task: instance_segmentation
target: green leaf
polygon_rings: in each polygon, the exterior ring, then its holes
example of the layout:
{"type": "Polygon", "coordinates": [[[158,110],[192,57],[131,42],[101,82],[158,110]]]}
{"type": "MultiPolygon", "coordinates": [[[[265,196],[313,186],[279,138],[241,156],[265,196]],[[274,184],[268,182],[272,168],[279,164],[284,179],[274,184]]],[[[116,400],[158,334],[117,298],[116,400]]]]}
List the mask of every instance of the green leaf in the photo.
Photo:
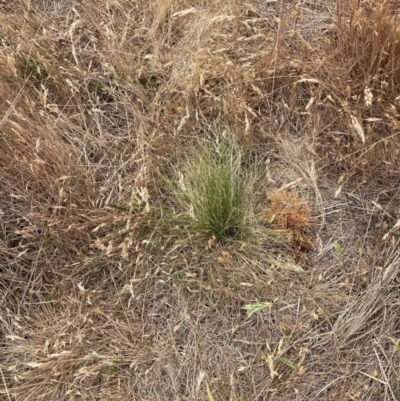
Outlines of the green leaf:
{"type": "Polygon", "coordinates": [[[342,255],[342,250],[340,244],[337,242],[336,241],[333,245],[333,247],[337,254],[340,256],[342,255]]]}
{"type": "Polygon", "coordinates": [[[265,303],[251,304],[245,305],[242,309],[246,310],[248,318],[249,318],[254,314],[266,308],[274,306],[273,305],[273,303],[269,302],[263,302],[265,303]]]}
{"type": "Polygon", "coordinates": [[[298,366],[294,363],[288,359],[284,357],[279,357],[280,361],[284,363],[294,370],[297,369],[298,366]]]}
{"type": "Polygon", "coordinates": [[[128,212],[129,210],[128,208],[120,206],[113,204],[109,204],[108,206],[116,210],[124,212],[128,212]]]}
{"type": "Polygon", "coordinates": [[[174,272],[173,271],[172,275],[178,277],[185,277],[187,275],[185,271],[181,270],[178,270],[174,272]]]}

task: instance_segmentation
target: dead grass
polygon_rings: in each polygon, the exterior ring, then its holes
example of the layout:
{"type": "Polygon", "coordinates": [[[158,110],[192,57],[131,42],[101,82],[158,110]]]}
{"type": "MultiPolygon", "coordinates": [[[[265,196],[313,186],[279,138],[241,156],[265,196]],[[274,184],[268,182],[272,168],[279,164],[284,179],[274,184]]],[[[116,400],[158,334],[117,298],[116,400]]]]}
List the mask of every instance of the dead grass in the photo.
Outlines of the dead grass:
{"type": "Polygon", "coordinates": [[[271,206],[267,211],[265,215],[266,219],[279,230],[288,230],[299,231],[309,227],[311,217],[307,206],[304,201],[301,200],[297,194],[284,190],[282,191],[273,193],[270,197],[271,206]]]}
{"type": "Polygon", "coordinates": [[[0,7],[0,344],[0,398],[8,400],[207,400],[207,383],[215,400],[396,400],[400,398],[400,329],[398,321],[399,289],[399,133],[400,53],[398,1],[218,1],[107,1],[101,9],[95,1],[57,0],[1,2],[0,7]],[[267,226],[266,218],[276,229],[293,231],[290,241],[267,241],[263,238],[227,243],[195,239],[179,217],[180,211],[164,182],[193,150],[193,143],[223,136],[233,138],[243,153],[243,166],[265,165],[254,187],[254,215],[267,226]],[[249,316],[243,306],[269,303],[273,305],[249,316]]]}

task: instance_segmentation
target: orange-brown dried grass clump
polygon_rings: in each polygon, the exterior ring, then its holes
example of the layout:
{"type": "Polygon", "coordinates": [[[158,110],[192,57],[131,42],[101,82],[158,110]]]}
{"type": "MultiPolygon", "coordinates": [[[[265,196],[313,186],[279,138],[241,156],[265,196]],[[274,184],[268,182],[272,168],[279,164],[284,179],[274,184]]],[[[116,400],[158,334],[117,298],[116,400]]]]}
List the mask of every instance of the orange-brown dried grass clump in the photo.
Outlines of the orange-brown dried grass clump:
{"type": "Polygon", "coordinates": [[[277,229],[282,230],[298,231],[307,228],[310,224],[310,212],[305,202],[295,193],[283,190],[275,193],[270,196],[271,205],[265,214],[265,218],[277,229]]]}

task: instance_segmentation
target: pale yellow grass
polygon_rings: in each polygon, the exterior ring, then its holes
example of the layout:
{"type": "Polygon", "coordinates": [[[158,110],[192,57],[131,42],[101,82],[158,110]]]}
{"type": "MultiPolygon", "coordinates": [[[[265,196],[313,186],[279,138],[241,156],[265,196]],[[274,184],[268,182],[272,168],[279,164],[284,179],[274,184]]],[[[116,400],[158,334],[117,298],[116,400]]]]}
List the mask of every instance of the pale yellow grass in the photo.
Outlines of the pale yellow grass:
{"type": "MultiPolygon", "coordinates": [[[[19,1],[0,3],[0,399],[20,401],[35,400],[208,400],[211,393],[214,400],[396,400],[400,398],[399,253],[399,134],[400,53],[398,1],[191,1],[145,1],[111,0],[100,3],[91,0],[19,1]],[[233,137],[243,151],[244,163],[264,165],[254,189],[255,214],[265,216],[275,193],[295,193],[304,202],[306,235],[313,249],[294,242],[251,241],[226,245],[195,241],[188,228],[179,222],[178,209],[165,183],[198,140],[213,141],[222,137],[233,137]],[[248,318],[242,307],[269,302],[273,304],[248,318]]],[[[260,224],[270,225],[260,216],[260,224]]]]}

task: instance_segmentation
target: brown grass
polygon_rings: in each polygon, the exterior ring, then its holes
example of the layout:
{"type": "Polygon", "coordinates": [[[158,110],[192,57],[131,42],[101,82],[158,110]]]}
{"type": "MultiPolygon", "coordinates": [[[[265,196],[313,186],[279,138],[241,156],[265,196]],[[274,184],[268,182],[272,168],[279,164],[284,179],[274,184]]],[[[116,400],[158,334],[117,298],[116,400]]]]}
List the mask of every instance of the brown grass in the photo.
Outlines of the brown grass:
{"type": "Polygon", "coordinates": [[[238,1],[112,0],[101,5],[93,0],[19,1],[0,3],[0,399],[8,400],[208,400],[206,383],[216,400],[396,400],[400,398],[399,254],[399,162],[400,26],[398,1],[238,1]],[[166,184],[199,140],[212,142],[222,137],[232,137],[243,152],[243,164],[264,166],[254,187],[254,205],[262,226],[266,217],[276,228],[300,232],[294,245],[308,256],[303,259],[286,244],[261,238],[226,244],[194,240],[166,184]],[[248,317],[242,307],[271,301],[274,305],[248,317]]]}
{"type": "Polygon", "coordinates": [[[310,223],[310,214],[307,206],[305,202],[301,200],[297,194],[284,190],[272,194],[269,198],[271,204],[265,215],[266,220],[272,224],[277,230],[288,230],[299,231],[309,227],[310,223]]]}

